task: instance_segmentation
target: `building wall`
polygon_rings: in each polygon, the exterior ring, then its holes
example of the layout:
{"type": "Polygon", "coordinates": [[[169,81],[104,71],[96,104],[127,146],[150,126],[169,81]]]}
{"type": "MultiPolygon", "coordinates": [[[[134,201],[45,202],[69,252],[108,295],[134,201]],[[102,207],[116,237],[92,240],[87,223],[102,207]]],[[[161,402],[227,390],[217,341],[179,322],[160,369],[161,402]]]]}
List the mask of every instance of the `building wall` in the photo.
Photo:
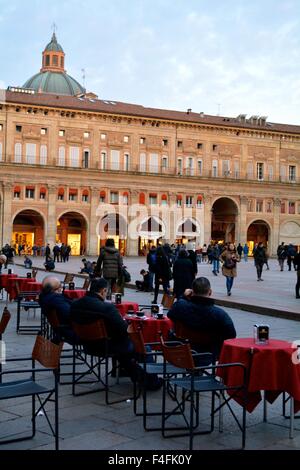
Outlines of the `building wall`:
{"type": "MultiPolygon", "coordinates": [[[[111,202],[112,193],[117,193],[121,204],[119,211],[139,202],[140,194],[144,194],[147,211],[150,211],[150,198],[156,195],[158,204],[176,205],[180,196],[184,206],[188,195],[192,198],[191,208],[185,208],[190,213],[183,214],[180,209],[174,211],[172,224],[168,224],[166,240],[172,243],[176,238],[176,226],[183,216],[194,217],[200,229],[195,236],[198,244],[210,243],[213,204],[220,198],[226,197],[233,201],[237,209],[235,232],[235,242],[246,243],[248,226],[258,220],[266,223],[269,231],[269,250],[274,254],[281,239],[300,245],[300,135],[283,135],[277,132],[230,128],[150,119],[131,116],[115,116],[103,114],[31,107],[6,103],[0,110],[0,179],[2,183],[1,202],[1,223],[0,244],[11,243],[14,218],[19,212],[30,209],[42,215],[44,219],[44,242],[55,243],[57,223],[61,215],[68,212],[81,214],[86,223],[86,252],[92,255],[98,254],[99,242],[96,230],[102,206],[111,202]],[[26,197],[26,189],[34,188],[34,197],[26,197]],[[64,200],[57,199],[64,190],[64,200]],[[62,160],[62,147],[65,152],[65,161],[62,160]],[[16,197],[16,189],[20,189],[20,195],[16,197]],[[41,199],[41,189],[46,196],[41,199]],[[104,153],[107,161],[104,166],[104,153]],[[21,150],[15,144],[21,144],[21,150]]],[[[127,254],[138,255],[138,240],[127,240],[127,254]]],[[[161,220],[168,218],[163,207],[157,213],[161,220]]],[[[129,223],[135,218],[131,215],[128,219],[129,223]]]]}

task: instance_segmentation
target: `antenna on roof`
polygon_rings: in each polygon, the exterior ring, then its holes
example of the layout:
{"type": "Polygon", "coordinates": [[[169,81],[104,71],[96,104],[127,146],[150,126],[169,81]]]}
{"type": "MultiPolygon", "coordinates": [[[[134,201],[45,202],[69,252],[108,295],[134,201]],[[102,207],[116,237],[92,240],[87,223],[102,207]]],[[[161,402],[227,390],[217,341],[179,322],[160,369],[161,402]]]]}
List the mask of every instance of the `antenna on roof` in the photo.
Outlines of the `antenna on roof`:
{"type": "Polygon", "coordinates": [[[82,74],[83,86],[85,90],[86,88],[86,72],[84,68],[82,68],[81,71],[83,75],[82,74]]]}
{"type": "Polygon", "coordinates": [[[57,30],[57,26],[55,22],[53,22],[52,27],[53,33],[55,34],[57,30]]]}

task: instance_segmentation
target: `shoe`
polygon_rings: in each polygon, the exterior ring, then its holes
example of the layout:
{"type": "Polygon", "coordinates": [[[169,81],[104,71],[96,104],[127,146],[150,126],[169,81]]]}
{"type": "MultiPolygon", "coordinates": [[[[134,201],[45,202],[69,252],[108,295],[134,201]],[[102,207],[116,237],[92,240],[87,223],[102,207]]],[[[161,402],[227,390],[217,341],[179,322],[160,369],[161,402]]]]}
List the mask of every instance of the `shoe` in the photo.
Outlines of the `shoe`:
{"type": "Polygon", "coordinates": [[[264,281],[261,277],[260,280],[260,281],[264,281]]]}
{"type": "Polygon", "coordinates": [[[257,281],[260,281],[260,278],[258,278],[257,281]]]}
{"type": "Polygon", "coordinates": [[[212,271],[212,273],[216,276],[217,276],[217,272],[216,271],[212,271]]]}
{"type": "Polygon", "coordinates": [[[228,296],[231,296],[231,292],[229,290],[227,293],[228,296]]]}
{"type": "Polygon", "coordinates": [[[300,297],[300,295],[296,295],[296,299],[299,299],[300,297]]]}

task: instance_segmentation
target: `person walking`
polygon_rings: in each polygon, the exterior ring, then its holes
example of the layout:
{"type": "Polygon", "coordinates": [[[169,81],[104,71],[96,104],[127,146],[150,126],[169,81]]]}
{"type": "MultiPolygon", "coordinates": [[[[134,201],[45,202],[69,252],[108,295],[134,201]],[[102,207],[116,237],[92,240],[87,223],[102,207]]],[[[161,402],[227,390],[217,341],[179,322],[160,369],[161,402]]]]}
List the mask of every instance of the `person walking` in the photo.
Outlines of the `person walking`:
{"type": "Polygon", "coordinates": [[[240,242],[237,247],[237,252],[240,259],[241,257],[243,252],[243,248],[240,242]]]}
{"type": "Polygon", "coordinates": [[[294,257],[296,256],[297,252],[293,244],[290,243],[287,248],[287,258],[288,270],[291,271],[292,261],[294,261],[294,257]]]}
{"type": "Polygon", "coordinates": [[[156,248],[155,246],[151,246],[150,250],[147,256],[147,260],[149,275],[149,291],[152,292],[153,290],[153,283],[155,274],[156,266],[156,261],[157,257],[156,252],[156,248]]]}
{"type": "Polygon", "coordinates": [[[283,271],[284,269],[284,262],[287,256],[287,252],[286,247],[284,244],[284,242],[282,242],[281,245],[278,246],[277,251],[277,255],[280,268],[280,271],[283,271]]]}
{"type": "Polygon", "coordinates": [[[300,252],[297,252],[294,259],[294,265],[296,269],[297,273],[297,282],[295,288],[296,294],[296,298],[299,299],[300,297],[300,252]]]}
{"type": "Polygon", "coordinates": [[[247,262],[248,262],[249,248],[247,244],[248,243],[245,243],[243,249],[244,261],[247,262]]]}
{"type": "Polygon", "coordinates": [[[266,259],[266,254],[265,249],[262,242],[259,242],[258,246],[257,247],[253,252],[255,266],[257,271],[257,281],[264,281],[261,277],[264,263],[265,263],[266,259]]]}
{"type": "Polygon", "coordinates": [[[178,256],[174,263],[173,270],[174,288],[173,290],[176,297],[178,299],[182,296],[186,289],[191,289],[195,276],[195,272],[192,260],[190,259],[188,254],[186,250],[183,249],[179,251],[178,256]]]}
{"type": "Polygon", "coordinates": [[[217,276],[219,272],[220,255],[219,246],[217,242],[216,242],[213,247],[212,250],[212,263],[213,267],[212,272],[215,276],[217,276]]]}
{"type": "Polygon", "coordinates": [[[118,249],[115,248],[115,243],[113,239],[107,239],[105,246],[101,249],[100,254],[98,258],[96,267],[95,274],[100,277],[102,276],[108,283],[108,298],[110,298],[112,293],[113,292],[117,282],[117,279],[121,276],[122,272],[123,261],[118,249]]]}
{"type": "Polygon", "coordinates": [[[169,294],[169,289],[170,285],[169,282],[172,276],[171,274],[171,270],[169,262],[163,248],[159,246],[156,251],[156,255],[157,255],[156,259],[155,280],[155,288],[153,304],[157,303],[159,288],[160,284],[164,285],[163,286],[164,293],[169,294]]]}
{"type": "Polygon", "coordinates": [[[222,262],[222,273],[226,278],[227,295],[231,297],[231,292],[235,276],[237,278],[237,269],[236,264],[240,261],[237,256],[235,248],[233,243],[230,243],[228,247],[223,251],[220,257],[220,261],[222,262]]]}

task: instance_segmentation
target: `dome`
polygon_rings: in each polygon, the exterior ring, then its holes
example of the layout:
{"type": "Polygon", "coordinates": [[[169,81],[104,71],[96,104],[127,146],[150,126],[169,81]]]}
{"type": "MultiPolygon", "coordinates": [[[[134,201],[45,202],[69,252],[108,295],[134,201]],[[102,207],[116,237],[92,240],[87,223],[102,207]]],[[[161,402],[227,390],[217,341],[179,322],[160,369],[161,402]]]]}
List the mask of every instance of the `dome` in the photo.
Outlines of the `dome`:
{"type": "Polygon", "coordinates": [[[61,46],[57,41],[56,35],[54,32],[50,43],[46,46],[45,51],[62,52],[64,52],[62,47],[61,46]]]}
{"type": "Polygon", "coordinates": [[[84,94],[85,90],[77,81],[66,73],[50,71],[45,71],[37,74],[32,77],[23,84],[24,88],[29,88],[35,90],[36,92],[40,92],[56,94],[71,95],[84,94]]]}

